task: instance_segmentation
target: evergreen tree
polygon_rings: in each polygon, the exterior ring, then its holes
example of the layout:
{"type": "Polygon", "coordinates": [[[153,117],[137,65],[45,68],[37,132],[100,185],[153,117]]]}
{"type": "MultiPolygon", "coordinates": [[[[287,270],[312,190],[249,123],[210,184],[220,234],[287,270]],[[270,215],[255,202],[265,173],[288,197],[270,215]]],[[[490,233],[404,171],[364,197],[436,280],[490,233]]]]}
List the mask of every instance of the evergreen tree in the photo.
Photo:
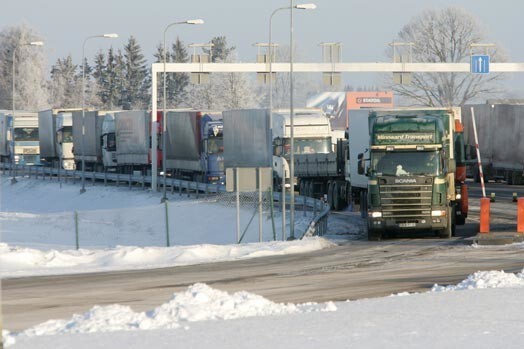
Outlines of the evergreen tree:
{"type": "MultiPolygon", "coordinates": [[[[162,101],[163,95],[163,83],[163,74],[162,72],[157,80],[157,91],[159,91],[159,93],[157,93],[157,104],[158,106],[162,106],[163,100],[162,101]]],[[[163,63],[164,52],[162,43],[157,46],[157,52],[153,55],[156,59],[155,63],[163,63]]],[[[168,57],[168,53],[166,51],[166,59],[170,59],[168,57]]],[[[167,84],[167,79],[170,76],[166,77],[166,86],[167,84]]]]}
{"type": "MultiPolygon", "coordinates": [[[[88,62],[87,58],[85,58],[84,63],[84,68],[85,98],[84,102],[86,107],[99,108],[102,104],[100,97],[99,99],[98,92],[99,90],[96,81],[92,80],[94,69],[88,62]]],[[[78,75],[78,79],[80,79],[80,83],[82,83],[82,66],[79,66],[78,75]]]]}
{"type": "Polygon", "coordinates": [[[115,90],[113,102],[114,106],[119,106],[124,109],[130,109],[129,105],[124,106],[124,101],[127,94],[126,85],[126,67],[124,57],[120,49],[114,57],[115,62],[114,73],[114,90],[115,90]]]}
{"type": "Polygon", "coordinates": [[[135,38],[132,35],[124,47],[125,69],[125,90],[124,106],[130,109],[136,109],[143,108],[148,104],[149,96],[148,86],[150,85],[148,70],[146,66],[146,61],[139,45],[135,38]]]}
{"type": "Polygon", "coordinates": [[[71,54],[69,56],[63,59],[58,59],[51,69],[50,96],[50,104],[55,108],[72,108],[80,106],[82,103],[82,92],[81,94],[82,84],[81,77],[78,73],[78,66],[73,64],[71,54]]]}
{"type": "Polygon", "coordinates": [[[203,51],[210,55],[211,52],[211,62],[225,62],[230,56],[235,49],[235,46],[227,47],[227,40],[225,36],[220,36],[212,38],[211,43],[213,45],[211,49],[204,49],[203,51]]]}
{"type": "MultiPolygon", "coordinates": [[[[167,86],[168,92],[168,101],[170,106],[179,107],[185,104],[187,105],[187,87],[189,84],[189,75],[186,73],[172,73],[168,75],[171,75],[167,86]]],[[[173,52],[171,53],[172,62],[179,63],[186,63],[189,61],[189,57],[187,51],[185,47],[178,37],[172,47],[173,52]]]]}
{"type": "Polygon", "coordinates": [[[108,92],[106,88],[107,77],[106,64],[106,58],[103,52],[99,50],[99,52],[95,57],[93,72],[92,74],[98,89],[97,95],[99,98],[103,106],[106,106],[108,101],[108,92]]]}

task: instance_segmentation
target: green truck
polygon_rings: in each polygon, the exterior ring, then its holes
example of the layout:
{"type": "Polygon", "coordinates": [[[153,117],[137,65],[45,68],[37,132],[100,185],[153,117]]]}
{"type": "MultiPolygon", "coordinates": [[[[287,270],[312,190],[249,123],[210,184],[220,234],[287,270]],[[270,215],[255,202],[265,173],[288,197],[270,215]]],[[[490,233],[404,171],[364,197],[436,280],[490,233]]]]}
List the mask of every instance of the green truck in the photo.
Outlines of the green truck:
{"type": "Polygon", "coordinates": [[[368,176],[367,201],[368,236],[369,240],[380,240],[383,236],[399,232],[406,233],[422,231],[432,231],[442,238],[449,238],[455,234],[455,224],[464,224],[467,213],[467,188],[464,183],[465,173],[464,148],[460,115],[460,108],[446,108],[410,109],[400,109],[371,111],[368,118],[369,136],[368,154],[362,153],[358,154],[358,173],[368,176]],[[366,170],[365,160],[369,160],[366,170]],[[369,155],[368,159],[363,158],[369,155]]]}

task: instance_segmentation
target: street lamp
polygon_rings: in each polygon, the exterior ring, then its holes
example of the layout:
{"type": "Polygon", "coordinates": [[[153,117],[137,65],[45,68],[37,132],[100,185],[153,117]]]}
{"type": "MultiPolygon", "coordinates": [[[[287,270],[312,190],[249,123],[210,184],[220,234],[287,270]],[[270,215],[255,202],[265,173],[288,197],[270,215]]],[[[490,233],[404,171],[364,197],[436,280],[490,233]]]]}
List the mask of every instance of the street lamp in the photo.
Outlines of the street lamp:
{"type": "MultiPolygon", "coordinates": [[[[293,0],[289,0],[289,6],[275,9],[269,18],[269,43],[268,47],[269,63],[269,125],[272,139],[273,137],[273,89],[272,76],[273,72],[272,61],[273,60],[272,53],[271,32],[273,16],[276,13],[281,10],[290,10],[290,29],[289,52],[289,75],[290,87],[289,95],[290,103],[289,107],[290,139],[291,154],[289,168],[289,176],[291,180],[289,219],[289,231],[291,240],[295,238],[295,192],[293,186],[293,179],[295,175],[295,167],[294,163],[295,159],[293,148],[294,146],[293,93],[293,9],[304,10],[313,10],[317,8],[317,5],[313,4],[303,4],[293,5],[293,0]]],[[[282,214],[282,237],[284,240],[285,234],[285,206],[283,203],[282,214]]],[[[282,200],[285,200],[286,187],[284,183],[282,190],[282,200]]],[[[285,179],[285,172],[283,171],[283,176],[285,179]]]]}
{"type": "MultiPolygon", "coordinates": [[[[311,10],[316,9],[316,4],[312,3],[302,4],[293,5],[291,0],[290,6],[278,8],[273,11],[270,16],[269,23],[268,55],[269,71],[269,113],[270,135],[271,141],[273,136],[272,112],[273,108],[272,75],[272,68],[273,54],[272,49],[274,45],[272,42],[272,20],[274,15],[278,12],[282,10],[291,10],[291,13],[293,8],[297,9],[306,10],[311,10]]],[[[283,239],[285,239],[285,224],[283,223],[282,231],[283,239]]],[[[285,185],[283,182],[282,195],[285,201],[285,185]]],[[[283,213],[283,217],[285,217],[285,206],[284,203],[282,209],[283,213]]],[[[294,232],[295,231],[291,230],[291,236],[294,237],[294,232]]],[[[290,121],[292,118],[292,114],[290,109],[290,121]]],[[[283,179],[285,179],[285,173],[283,170],[283,179]]],[[[291,134],[293,138],[293,131],[291,127],[291,134]]],[[[292,52],[292,42],[291,44],[290,52],[292,52]]],[[[291,199],[294,200],[294,194],[291,199]]],[[[294,223],[294,220],[290,221],[294,223]]],[[[290,79],[292,77],[290,74],[290,79]]],[[[290,152],[293,154],[293,151],[290,152]]],[[[293,180],[290,181],[293,183],[293,180]]],[[[293,193],[293,190],[290,191],[293,193]]],[[[293,208],[294,210],[294,203],[293,208]]],[[[292,96],[291,99],[292,102],[292,96]]]]}
{"type": "MultiPolygon", "coordinates": [[[[16,51],[19,47],[24,46],[42,46],[45,44],[41,41],[36,41],[32,42],[24,43],[15,45],[12,51],[12,126],[14,131],[15,115],[15,78],[16,74],[15,69],[16,51]]],[[[11,181],[13,184],[16,183],[16,172],[13,167],[14,163],[14,132],[13,132],[12,138],[13,146],[11,157],[11,162],[12,166],[13,176],[11,181]]]]}
{"type": "MultiPolygon", "coordinates": [[[[270,124],[270,128],[272,128],[272,86],[272,68],[273,54],[272,50],[273,46],[275,46],[272,42],[272,24],[273,16],[278,12],[282,10],[288,10],[292,8],[289,6],[285,7],[278,8],[272,12],[270,16],[269,23],[269,38],[268,47],[269,79],[269,107],[270,111],[269,114],[270,124]]],[[[298,4],[293,7],[297,9],[308,10],[312,10],[316,8],[316,5],[312,3],[306,4],[298,4]]]]}
{"type": "Polygon", "coordinates": [[[83,42],[82,49],[82,143],[81,141],[82,147],[82,187],[79,193],[83,193],[86,191],[85,186],[85,125],[85,106],[84,108],[85,102],[85,46],[87,41],[94,38],[110,38],[108,39],[118,38],[118,34],[114,33],[109,33],[107,34],[95,35],[87,37],[83,42]]]}
{"type": "Polygon", "coordinates": [[[167,116],[167,106],[166,99],[167,101],[166,84],[166,60],[167,62],[166,54],[167,50],[166,45],[166,34],[169,28],[176,25],[183,24],[188,24],[197,25],[205,23],[202,19],[193,19],[189,20],[171,23],[165,29],[163,35],[163,106],[162,129],[162,156],[163,178],[163,195],[161,201],[162,203],[167,201],[166,192],[166,150],[167,116]]]}

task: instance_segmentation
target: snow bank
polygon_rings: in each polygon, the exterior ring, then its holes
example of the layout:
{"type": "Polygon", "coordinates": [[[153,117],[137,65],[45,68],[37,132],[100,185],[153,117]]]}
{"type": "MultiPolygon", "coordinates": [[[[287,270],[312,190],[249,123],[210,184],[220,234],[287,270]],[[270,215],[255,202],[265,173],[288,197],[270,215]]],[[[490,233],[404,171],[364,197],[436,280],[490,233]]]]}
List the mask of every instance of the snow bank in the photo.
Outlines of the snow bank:
{"type": "Polygon", "coordinates": [[[268,256],[304,253],[334,246],[334,244],[323,238],[315,237],[292,241],[277,241],[262,243],[252,243],[237,245],[208,245],[178,246],[166,248],[158,247],[137,247],[121,246],[114,249],[94,250],[85,249],[57,251],[58,250],[43,251],[13,246],[0,242],[0,277],[14,277],[96,272],[114,270],[143,269],[157,268],[225,261],[237,260],[268,256]]]}
{"type": "Polygon", "coordinates": [[[503,288],[524,287],[524,271],[518,274],[508,273],[501,271],[480,271],[471,275],[466,279],[456,285],[448,286],[441,286],[436,284],[432,287],[431,292],[442,292],[466,290],[493,288],[503,288]]]}
{"type": "Polygon", "coordinates": [[[274,303],[260,296],[243,291],[232,294],[211,288],[205,284],[198,283],[191,286],[184,292],[175,293],[170,301],[150,311],[144,312],[134,312],[130,307],[120,305],[96,306],[84,314],[75,314],[70,320],[50,320],[19,333],[4,332],[7,346],[13,345],[18,337],[30,337],[77,333],[86,333],[143,330],[166,329],[178,328],[190,322],[233,319],[251,317],[283,315],[297,313],[336,311],[336,306],[331,302],[322,304],[310,303],[296,305],[291,303],[287,304],[274,303]]]}

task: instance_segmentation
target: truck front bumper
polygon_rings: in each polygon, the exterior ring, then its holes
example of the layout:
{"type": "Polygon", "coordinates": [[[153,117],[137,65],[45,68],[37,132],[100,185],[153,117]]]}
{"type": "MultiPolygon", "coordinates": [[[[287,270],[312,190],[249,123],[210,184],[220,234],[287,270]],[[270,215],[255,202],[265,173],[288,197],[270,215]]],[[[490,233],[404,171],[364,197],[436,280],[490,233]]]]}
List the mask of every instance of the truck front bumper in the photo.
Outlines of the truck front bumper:
{"type": "Polygon", "coordinates": [[[447,217],[445,216],[435,217],[429,216],[406,219],[407,218],[392,218],[374,217],[370,214],[368,217],[368,226],[374,230],[385,231],[403,231],[443,230],[447,225],[447,217]]]}

